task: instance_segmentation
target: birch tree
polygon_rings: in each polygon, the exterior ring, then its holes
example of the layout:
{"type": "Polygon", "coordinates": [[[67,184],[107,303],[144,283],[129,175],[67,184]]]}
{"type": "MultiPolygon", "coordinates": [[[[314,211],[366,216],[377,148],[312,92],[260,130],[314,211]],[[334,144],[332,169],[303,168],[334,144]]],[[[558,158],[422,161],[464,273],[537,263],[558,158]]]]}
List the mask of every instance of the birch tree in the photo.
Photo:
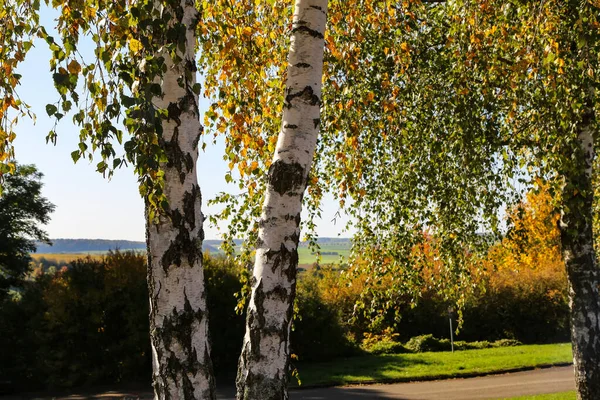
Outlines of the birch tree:
{"type": "Polygon", "coordinates": [[[162,123],[162,133],[159,142],[164,149],[166,159],[160,160],[159,167],[164,179],[163,194],[168,203],[162,210],[157,221],[153,221],[148,214],[147,231],[150,304],[150,324],[153,355],[153,382],[156,397],[163,398],[202,399],[215,399],[215,389],[210,352],[208,325],[208,317],[202,260],[202,242],[204,238],[200,188],[198,184],[196,164],[198,156],[198,144],[203,130],[199,120],[198,100],[199,96],[196,87],[196,22],[199,14],[193,3],[183,1],[171,4],[155,3],[154,14],[167,23],[165,35],[154,35],[156,52],[153,58],[164,59],[163,73],[160,81],[161,93],[152,100],[159,110],[167,110],[162,123]],[[171,29],[178,31],[176,48],[169,49],[169,33],[171,29]]]}
{"type": "MultiPolygon", "coordinates": [[[[360,128],[361,117],[350,112],[337,122],[348,127],[357,126],[358,143],[365,148],[357,155],[353,155],[353,167],[339,167],[336,154],[350,154],[352,149],[346,141],[330,142],[338,152],[324,152],[333,184],[355,189],[349,193],[361,209],[361,245],[373,249],[373,260],[396,259],[399,265],[374,262],[375,273],[398,275],[405,281],[415,275],[406,266],[404,233],[427,226],[432,229],[440,245],[461,250],[479,229],[493,231],[500,204],[514,202],[537,175],[551,183],[556,197],[555,208],[560,214],[561,246],[570,288],[572,340],[578,399],[598,398],[598,348],[598,267],[593,245],[594,163],[598,102],[598,56],[600,48],[599,2],[593,1],[522,3],[483,0],[478,2],[454,1],[427,7],[425,14],[415,15],[424,22],[418,34],[396,38],[396,49],[404,47],[411,56],[406,66],[381,63],[381,73],[368,75],[363,84],[384,88],[373,95],[387,110],[385,118],[372,118],[373,124],[360,128]],[[370,132],[378,124],[383,138],[370,132]],[[392,87],[392,96],[386,97],[385,87],[392,87]],[[387,83],[377,83],[377,78],[385,76],[387,83]],[[400,133],[393,138],[389,131],[400,133]]],[[[360,66],[370,57],[393,52],[393,46],[380,40],[371,50],[362,52],[360,66]]],[[[451,251],[447,260],[448,277],[462,279],[465,273],[451,251]]],[[[387,293],[374,303],[379,307],[393,304],[387,293]]],[[[348,69],[344,71],[345,81],[353,81],[360,73],[348,69]]],[[[403,282],[398,282],[398,289],[409,290],[403,282]]]]}
{"type": "Polygon", "coordinates": [[[237,399],[276,399],[287,398],[287,386],[289,370],[289,338],[293,315],[293,304],[295,296],[302,199],[306,186],[319,132],[325,25],[327,12],[327,0],[296,0],[292,25],[282,126],[267,177],[268,184],[259,226],[256,256],[252,281],[252,292],[248,307],[246,331],[238,368],[237,399]]]}
{"type": "MultiPolygon", "coordinates": [[[[15,62],[20,61],[36,36],[46,41],[51,52],[50,68],[59,99],[46,107],[46,112],[58,122],[69,112],[80,129],[80,144],[72,154],[73,161],[100,155],[96,170],[109,176],[122,165],[131,163],[134,167],[146,205],[151,339],[153,358],[153,383],[156,398],[215,399],[208,333],[208,317],[202,263],[203,217],[201,210],[201,195],[197,180],[198,144],[202,130],[199,118],[198,103],[200,88],[196,81],[196,61],[198,10],[194,4],[186,1],[147,1],[131,2],[118,0],[109,2],[84,1],[51,3],[60,12],[56,28],[60,37],[55,39],[38,22],[39,2],[17,1],[7,10],[22,16],[23,26],[7,32],[3,40],[16,61],[4,62],[3,88],[8,91],[3,104],[16,108],[25,107],[13,94],[19,79],[12,72],[15,62]],[[94,56],[85,58],[84,46],[94,46],[94,56]],[[117,154],[116,143],[123,144],[124,154],[117,154]],[[127,133],[118,125],[122,117],[127,133]]],[[[13,133],[5,129],[0,132],[11,140],[3,142],[2,161],[9,152],[13,133]]],[[[48,134],[47,140],[56,141],[58,127],[48,134]]],[[[7,121],[7,107],[3,106],[2,121],[7,121]]]]}

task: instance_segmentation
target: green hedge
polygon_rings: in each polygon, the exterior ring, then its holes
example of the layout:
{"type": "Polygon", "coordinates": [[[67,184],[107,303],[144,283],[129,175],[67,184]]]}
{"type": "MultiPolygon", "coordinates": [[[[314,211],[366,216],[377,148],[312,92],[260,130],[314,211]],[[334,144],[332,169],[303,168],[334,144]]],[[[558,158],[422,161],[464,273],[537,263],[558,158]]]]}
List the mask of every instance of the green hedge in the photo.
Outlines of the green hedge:
{"type": "MultiPolygon", "coordinates": [[[[145,256],[130,252],[114,252],[99,260],[90,258],[81,259],[53,274],[39,271],[16,297],[0,304],[0,355],[0,390],[30,390],[116,382],[150,381],[151,374],[145,256]]],[[[291,340],[292,351],[301,360],[328,360],[336,357],[357,354],[363,351],[378,354],[411,351],[449,350],[446,304],[431,297],[424,296],[416,308],[401,304],[402,320],[394,328],[382,327],[382,332],[369,331],[368,321],[364,316],[351,320],[356,294],[350,291],[340,297],[326,296],[334,289],[339,290],[345,282],[336,281],[339,271],[329,275],[322,270],[301,274],[297,287],[296,314],[291,340]],[[365,333],[370,339],[359,348],[365,333]]],[[[506,338],[529,343],[568,339],[568,308],[564,296],[547,296],[542,284],[541,289],[526,294],[507,289],[474,297],[467,302],[464,312],[464,324],[455,344],[456,349],[478,348],[490,346],[513,345],[515,341],[485,342],[506,338]]],[[[234,295],[239,292],[248,273],[224,259],[205,256],[204,260],[207,288],[213,361],[217,375],[230,377],[234,375],[244,332],[244,316],[234,312],[239,300],[234,295]]]]}
{"type": "Polygon", "coordinates": [[[3,356],[3,361],[0,365],[0,375],[16,389],[58,388],[99,383],[149,380],[150,346],[148,335],[148,298],[145,279],[146,270],[144,257],[138,254],[114,252],[100,260],[88,258],[78,260],[55,274],[44,274],[27,283],[18,300],[2,303],[0,311],[0,326],[9,328],[0,330],[0,352],[3,356]]]}

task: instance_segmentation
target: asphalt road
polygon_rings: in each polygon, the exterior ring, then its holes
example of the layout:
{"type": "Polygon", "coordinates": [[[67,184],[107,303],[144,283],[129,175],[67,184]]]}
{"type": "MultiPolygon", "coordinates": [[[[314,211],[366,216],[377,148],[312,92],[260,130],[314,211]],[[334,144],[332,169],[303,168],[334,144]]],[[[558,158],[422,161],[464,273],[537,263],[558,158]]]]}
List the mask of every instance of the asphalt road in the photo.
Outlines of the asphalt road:
{"type": "MultiPolygon", "coordinates": [[[[290,400],[376,400],[380,399],[411,400],[482,400],[501,399],[519,396],[552,393],[574,390],[575,386],[572,366],[547,368],[514,373],[473,378],[394,384],[383,384],[296,390],[290,391],[290,400]]],[[[88,394],[74,394],[66,396],[16,396],[0,397],[5,400],[34,399],[78,400],[87,399],[113,399],[117,398],[138,399],[153,399],[152,393],[145,390],[133,390],[129,391],[110,391],[102,393],[88,394]]],[[[218,400],[234,400],[234,391],[232,387],[219,390],[218,400]]]]}
{"type": "Polygon", "coordinates": [[[542,369],[499,375],[472,378],[396,384],[360,386],[295,391],[291,393],[291,400],[355,400],[378,399],[413,400],[482,400],[507,398],[519,396],[552,393],[574,390],[575,386],[572,366],[542,369]]]}

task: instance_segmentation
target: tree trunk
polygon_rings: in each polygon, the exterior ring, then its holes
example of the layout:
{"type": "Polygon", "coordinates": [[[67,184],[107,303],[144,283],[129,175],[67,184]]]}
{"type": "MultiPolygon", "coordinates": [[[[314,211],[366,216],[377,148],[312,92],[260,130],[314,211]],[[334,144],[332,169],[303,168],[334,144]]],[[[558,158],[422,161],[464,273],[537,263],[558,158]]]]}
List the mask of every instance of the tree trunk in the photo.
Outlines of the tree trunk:
{"type": "Polygon", "coordinates": [[[600,315],[599,276],[593,244],[592,219],[593,190],[592,185],[592,168],[594,156],[593,122],[594,113],[590,108],[584,117],[578,137],[580,148],[576,153],[576,160],[565,180],[565,186],[562,193],[563,208],[559,225],[561,236],[562,252],[568,275],[572,347],[576,382],[579,400],[595,400],[600,398],[600,315]]]}
{"type": "Polygon", "coordinates": [[[170,5],[179,9],[172,9],[157,3],[155,8],[171,15],[168,20],[186,27],[185,51],[177,50],[182,60],[174,63],[166,50],[160,54],[166,59],[167,70],[163,75],[161,82],[163,97],[152,100],[158,107],[168,110],[168,118],[162,121],[163,130],[161,144],[166,151],[167,162],[161,165],[165,181],[164,192],[169,204],[157,224],[147,218],[148,280],[150,296],[150,329],[153,360],[153,384],[156,399],[215,399],[215,386],[210,355],[208,317],[202,260],[203,218],[201,211],[201,194],[197,179],[196,163],[198,156],[198,143],[202,128],[199,120],[198,97],[191,88],[196,83],[195,38],[195,29],[198,13],[191,2],[184,0],[179,4],[170,5]]]}
{"type": "Polygon", "coordinates": [[[288,398],[287,392],[289,361],[289,335],[292,322],[298,260],[299,227],[303,196],[315,149],[319,130],[325,28],[326,22],[327,0],[296,0],[293,21],[282,127],[271,166],[268,172],[268,185],[260,222],[255,263],[252,282],[252,292],[247,312],[246,332],[238,367],[237,386],[237,398],[241,400],[280,400],[288,398]]]}

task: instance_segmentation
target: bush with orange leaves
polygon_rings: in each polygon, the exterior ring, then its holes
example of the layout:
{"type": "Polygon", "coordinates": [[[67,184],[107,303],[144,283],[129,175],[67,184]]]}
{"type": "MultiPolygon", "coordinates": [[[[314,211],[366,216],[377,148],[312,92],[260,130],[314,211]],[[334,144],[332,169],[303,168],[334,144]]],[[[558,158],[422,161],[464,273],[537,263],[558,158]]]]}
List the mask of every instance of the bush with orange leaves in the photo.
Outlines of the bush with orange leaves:
{"type": "Polygon", "coordinates": [[[460,326],[457,337],[461,340],[482,340],[515,339],[528,343],[550,342],[568,339],[568,311],[567,284],[564,265],[561,258],[557,224],[558,217],[554,211],[552,196],[547,186],[538,181],[535,189],[528,193],[526,199],[508,212],[508,232],[501,241],[493,244],[483,253],[465,251],[462,257],[465,274],[453,274],[450,267],[444,264],[435,240],[428,233],[424,233],[421,241],[412,246],[410,255],[404,262],[411,267],[407,269],[400,261],[376,254],[377,263],[367,261],[371,256],[368,248],[363,251],[363,258],[350,267],[356,274],[347,274],[347,280],[337,281],[339,273],[333,279],[325,272],[321,272],[318,284],[314,285],[325,301],[337,310],[343,321],[353,321],[345,325],[356,339],[369,338],[391,332],[395,340],[406,340],[416,335],[429,334],[442,338],[449,336],[448,321],[448,308],[452,305],[458,312],[454,327],[460,326]],[[363,313],[353,315],[355,302],[363,306],[363,313]],[[376,268],[382,272],[377,275],[368,269],[376,268]],[[405,291],[391,289],[401,287],[403,281],[405,291]]]}
{"type": "Polygon", "coordinates": [[[519,339],[524,342],[549,342],[563,340],[568,340],[568,298],[566,272],[561,254],[559,233],[557,225],[559,217],[553,205],[554,200],[548,186],[538,181],[534,189],[527,193],[526,200],[508,212],[509,229],[503,240],[490,248],[484,262],[486,267],[484,290],[470,300],[465,309],[464,334],[476,336],[478,331],[488,332],[489,339],[502,337],[519,339]]]}

